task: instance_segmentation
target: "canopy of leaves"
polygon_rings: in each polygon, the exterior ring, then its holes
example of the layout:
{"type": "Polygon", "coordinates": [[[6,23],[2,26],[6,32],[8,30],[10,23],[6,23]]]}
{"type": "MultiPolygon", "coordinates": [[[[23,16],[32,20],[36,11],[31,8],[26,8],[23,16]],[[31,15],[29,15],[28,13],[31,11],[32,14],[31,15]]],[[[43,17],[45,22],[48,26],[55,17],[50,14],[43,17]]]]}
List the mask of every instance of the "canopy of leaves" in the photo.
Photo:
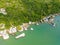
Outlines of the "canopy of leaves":
{"type": "Polygon", "coordinates": [[[0,23],[5,23],[6,25],[6,27],[8,27],[12,25],[15,25],[16,26],[21,24],[24,23],[31,21],[39,21],[44,17],[49,15],[50,14],[60,13],[60,0],[0,0],[0,8],[5,8],[7,13],[7,15],[4,15],[0,13],[0,23]]]}

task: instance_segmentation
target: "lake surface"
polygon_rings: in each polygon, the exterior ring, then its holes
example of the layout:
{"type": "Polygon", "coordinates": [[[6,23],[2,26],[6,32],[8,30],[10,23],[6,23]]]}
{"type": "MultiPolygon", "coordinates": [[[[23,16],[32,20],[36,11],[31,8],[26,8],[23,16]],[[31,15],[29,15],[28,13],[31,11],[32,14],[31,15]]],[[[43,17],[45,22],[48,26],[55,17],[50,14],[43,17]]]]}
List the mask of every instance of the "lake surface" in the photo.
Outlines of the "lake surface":
{"type": "MultiPolygon", "coordinates": [[[[54,22],[56,23],[56,27],[54,27],[46,23],[45,23],[38,25],[31,25],[29,28],[33,27],[35,29],[32,31],[29,29],[26,31],[23,32],[27,35],[23,38],[15,39],[15,36],[10,35],[10,38],[8,40],[4,40],[1,36],[0,39],[0,45],[60,45],[60,16],[56,16],[54,22]]],[[[15,34],[18,35],[20,33],[15,34]]],[[[22,33],[22,32],[21,31],[21,33],[22,33]]]]}

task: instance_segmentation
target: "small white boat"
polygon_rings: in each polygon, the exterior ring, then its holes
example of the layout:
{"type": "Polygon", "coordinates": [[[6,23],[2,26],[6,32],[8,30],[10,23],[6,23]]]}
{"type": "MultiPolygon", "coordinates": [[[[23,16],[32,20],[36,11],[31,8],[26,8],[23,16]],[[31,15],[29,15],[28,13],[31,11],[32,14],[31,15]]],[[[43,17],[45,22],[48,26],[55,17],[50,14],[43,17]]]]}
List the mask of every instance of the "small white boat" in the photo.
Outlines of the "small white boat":
{"type": "Polygon", "coordinates": [[[2,31],[0,31],[0,33],[4,40],[5,39],[9,39],[9,35],[6,33],[6,30],[2,31]]]}
{"type": "Polygon", "coordinates": [[[34,30],[32,27],[31,30],[34,30]]]}
{"type": "Polygon", "coordinates": [[[11,34],[17,32],[16,27],[13,28],[12,26],[8,32],[11,34]]]}
{"type": "Polygon", "coordinates": [[[8,34],[4,34],[3,37],[3,39],[8,39],[9,37],[9,35],[8,34]]]}
{"type": "Polygon", "coordinates": [[[25,37],[25,33],[23,33],[15,37],[17,39],[18,38],[25,37]]]}

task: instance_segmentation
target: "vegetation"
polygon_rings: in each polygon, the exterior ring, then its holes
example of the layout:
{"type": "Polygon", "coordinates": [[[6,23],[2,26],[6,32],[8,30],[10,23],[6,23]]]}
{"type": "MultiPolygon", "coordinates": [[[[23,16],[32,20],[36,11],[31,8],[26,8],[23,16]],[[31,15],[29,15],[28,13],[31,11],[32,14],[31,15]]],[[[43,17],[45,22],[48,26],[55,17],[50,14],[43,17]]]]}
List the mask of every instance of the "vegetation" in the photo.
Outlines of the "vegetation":
{"type": "Polygon", "coordinates": [[[34,21],[39,21],[44,17],[49,15],[50,14],[60,13],[60,0],[0,0],[0,8],[5,8],[7,13],[7,15],[4,15],[0,13],[0,23],[5,23],[6,25],[5,26],[9,28],[12,24],[13,25],[16,26],[21,24],[25,22],[34,21]]]}

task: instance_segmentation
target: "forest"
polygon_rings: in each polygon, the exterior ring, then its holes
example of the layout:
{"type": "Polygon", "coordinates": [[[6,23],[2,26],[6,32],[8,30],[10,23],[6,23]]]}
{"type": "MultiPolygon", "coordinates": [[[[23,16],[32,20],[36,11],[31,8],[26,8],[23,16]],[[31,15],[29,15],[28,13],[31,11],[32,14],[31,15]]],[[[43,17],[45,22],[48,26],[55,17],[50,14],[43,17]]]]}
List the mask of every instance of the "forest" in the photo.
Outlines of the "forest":
{"type": "Polygon", "coordinates": [[[60,13],[60,0],[0,0],[0,8],[4,8],[6,10],[7,14],[5,15],[1,13],[0,14],[0,23],[2,23],[7,24],[5,25],[7,29],[8,28],[12,25],[17,26],[17,25],[21,25],[23,23],[28,23],[29,21],[36,22],[34,21],[39,21],[46,16],[50,16],[48,15],[53,14],[60,13]]]}

